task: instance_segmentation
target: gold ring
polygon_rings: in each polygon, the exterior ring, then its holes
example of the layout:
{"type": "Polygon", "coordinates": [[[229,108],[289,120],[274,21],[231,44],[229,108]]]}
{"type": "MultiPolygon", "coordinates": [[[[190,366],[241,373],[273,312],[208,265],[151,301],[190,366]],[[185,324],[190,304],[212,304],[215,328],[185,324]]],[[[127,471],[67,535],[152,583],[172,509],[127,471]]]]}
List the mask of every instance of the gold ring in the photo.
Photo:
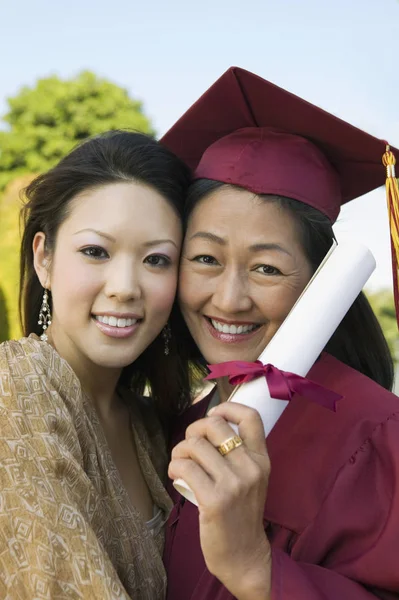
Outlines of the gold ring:
{"type": "Polygon", "coordinates": [[[242,438],[236,435],[227,439],[221,444],[216,448],[223,457],[236,448],[237,448],[243,444],[243,442],[242,438]]]}

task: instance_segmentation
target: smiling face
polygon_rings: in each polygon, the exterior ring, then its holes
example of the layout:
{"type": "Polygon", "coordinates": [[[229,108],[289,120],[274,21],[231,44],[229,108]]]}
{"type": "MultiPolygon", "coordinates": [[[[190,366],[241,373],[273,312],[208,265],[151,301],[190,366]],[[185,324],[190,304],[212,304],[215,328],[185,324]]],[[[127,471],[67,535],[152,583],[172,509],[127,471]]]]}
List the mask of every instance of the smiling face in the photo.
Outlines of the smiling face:
{"type": "Polygon", "coordinates": [[[69,205],[69,215],[59,228],[53,255],[47,257],[44,247],[44,233],[37,234],[34,243],[35,269],[43,286],[52,290],[52,324],[50,330],[51,339],[59,352],[77,372],[110,369],[120,369],[134,361],[158,335],[167,321],[175,296],[179,255],[182,236],[180,220],[172,207],[156,190],[143,184],[130,182],[105,185],[75,197],[69,205]],[[46,259],[49,267],[45,267],[46,259]]]}
{"type": "Polygon", "coordinates": [[[218,189],[198,203],[191,214],[184,243],[180,274],[179,296],[182,312],[192,335],[207,363],[218,363],[237,359],[249,361],[256,360],[280,326],[311,277],[313,271],[302,249],[294,217],[275,202],[262,200],[250,192],[226,186],[218,189]]]}

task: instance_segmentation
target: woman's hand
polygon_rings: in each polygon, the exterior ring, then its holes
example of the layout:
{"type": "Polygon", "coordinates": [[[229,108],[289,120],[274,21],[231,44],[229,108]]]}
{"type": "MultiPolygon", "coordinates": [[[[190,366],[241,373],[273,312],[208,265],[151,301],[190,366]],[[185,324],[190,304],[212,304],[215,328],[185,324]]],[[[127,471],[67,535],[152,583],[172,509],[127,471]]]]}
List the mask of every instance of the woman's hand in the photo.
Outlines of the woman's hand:
{"type": "Polygon", "coordinates": [[[257,411],[236,403],[225,402],[211,411],[209,416],[190,425],[186,432],[186,439],[174,448],[168,474],[172,479],[183,478],[195,493],[199,507],[201,548],[208,568],[238,600],[268,599],[270,591],[271,569],[271,556],[270,547],[263,527],[263,515],[270,469],[270,463],[266,447],[262,422],[257,411]],[[235,434],[228,421],[237,425],[243,444],[222,457],[216,447],[235,434]]]}

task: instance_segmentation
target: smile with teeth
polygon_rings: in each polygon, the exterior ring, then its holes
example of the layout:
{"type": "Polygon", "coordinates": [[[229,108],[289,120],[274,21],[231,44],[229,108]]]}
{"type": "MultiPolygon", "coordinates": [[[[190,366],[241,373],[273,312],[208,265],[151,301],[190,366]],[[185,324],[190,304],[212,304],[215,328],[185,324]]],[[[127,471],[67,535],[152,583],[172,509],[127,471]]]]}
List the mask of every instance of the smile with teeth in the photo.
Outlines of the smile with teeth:
{"type": "Polygon", "coordinates": [[[237,324],[238,325],[222,323],[218,321],[213,319],[209,319],[209,320],[214,328],[221,333],[233,335],[240,335],[247,334],[260,327],[260,325],[256,324],[241,325],[237,324]]]}
{"type": "Polygon", "coordinates": [[[98,321],[104,324],[119,328],[129,327],[137,323],[137,319],[131,318],[118,318],[111,316],[103,316],[97,315],[93,318],[98,321]]]}

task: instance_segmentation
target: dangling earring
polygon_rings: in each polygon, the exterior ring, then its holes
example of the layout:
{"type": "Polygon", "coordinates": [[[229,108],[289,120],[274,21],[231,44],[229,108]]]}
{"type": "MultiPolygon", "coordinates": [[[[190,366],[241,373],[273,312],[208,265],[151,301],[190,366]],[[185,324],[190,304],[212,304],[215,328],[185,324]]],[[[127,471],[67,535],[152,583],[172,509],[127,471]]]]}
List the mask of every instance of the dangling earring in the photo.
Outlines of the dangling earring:
{"type": "Polygon", "coordinates": [[[40,338],[43,341],[47,341],[48,337],[46,331],[51,324],[51,314],[50,307],[48,301],[48,290],[44,289],[42,304],[40,309],[39,316],[38,324],[42,326],[43,332],[40,338]]]}
{"type": "Polygon", "coordinates": [[[166,356],[169,355],[170,350],[169,347],[169,343],[172,337],[171,330],[169,323],[167,323],[163,329],[162,331],[162,335],[164,342],[164,353],[166,356]]]}

